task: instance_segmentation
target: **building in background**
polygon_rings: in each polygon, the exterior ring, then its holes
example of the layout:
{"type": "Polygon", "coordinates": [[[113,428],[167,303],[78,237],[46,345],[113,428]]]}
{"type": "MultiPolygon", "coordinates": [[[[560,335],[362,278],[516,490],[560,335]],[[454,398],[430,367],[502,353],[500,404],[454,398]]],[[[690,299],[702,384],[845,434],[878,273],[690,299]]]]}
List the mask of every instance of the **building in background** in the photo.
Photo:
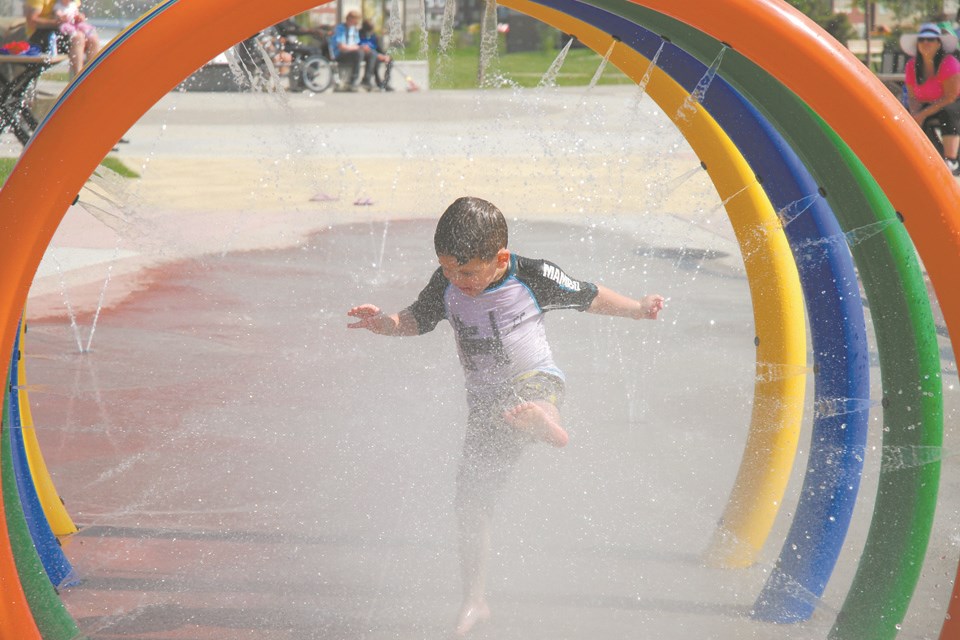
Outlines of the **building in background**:
{"type": "MultiPolygon", "coordinates": [[[[868,2],[871,8],[869,17],[864,10],[864,0],[832,0],[833,13],[846,13],[859,38],[864,38],[868,24],[873,34],[884,29],[893,29],[899,24],[909,24],[922,21],[932,16],[918,14],[910,16],[898,15],[896,10],[899,3],[891,2],[887,3],[876,0],[868,2]]],[[[944,13],[949,21],[955,21],[960,4],[960,0],[943,0],[942,4],[944,13]]]]}

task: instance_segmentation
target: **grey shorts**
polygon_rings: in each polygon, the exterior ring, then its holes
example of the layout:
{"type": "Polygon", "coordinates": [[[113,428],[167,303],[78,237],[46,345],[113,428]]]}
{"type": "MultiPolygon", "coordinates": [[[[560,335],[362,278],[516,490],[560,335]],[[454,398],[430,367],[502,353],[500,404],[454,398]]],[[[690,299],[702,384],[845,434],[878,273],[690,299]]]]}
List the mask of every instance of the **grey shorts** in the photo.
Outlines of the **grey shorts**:
{"type": "Polygon", "coordinates": [[[472,394],[467,400],[470,406],[462,456],[457,477],[457,502],[459,506],[476,506],[489,513],[509,478],[525,446],[530,442],[530,438],[505,422],[503,412],[524,402],[535,401],[546,401],[559,408],[562,404],[564,393],[564,383],[561,378],[541,371],[532,371],[520,375],[503,387],[485,395],[472,394]]]}

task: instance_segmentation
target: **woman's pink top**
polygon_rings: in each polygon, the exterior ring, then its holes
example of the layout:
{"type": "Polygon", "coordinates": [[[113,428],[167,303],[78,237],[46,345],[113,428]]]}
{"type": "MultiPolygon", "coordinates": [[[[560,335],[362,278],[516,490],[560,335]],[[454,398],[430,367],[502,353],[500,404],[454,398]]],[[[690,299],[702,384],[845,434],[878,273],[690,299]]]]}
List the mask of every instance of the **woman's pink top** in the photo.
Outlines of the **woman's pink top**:
{"type": "Polygon", "coordinates": [[[915,68],[916,58],[910,59],[905,68],[905,82],[912,91],[916,99],[922,103],[930,103],[939,100],[943,95],[943,84],[946,79],[960,72],[960,61],[951,55],[945,55],[942,61],[940,67],[934,77],[926,79],[922,85],[917,86],[915,68]]]}

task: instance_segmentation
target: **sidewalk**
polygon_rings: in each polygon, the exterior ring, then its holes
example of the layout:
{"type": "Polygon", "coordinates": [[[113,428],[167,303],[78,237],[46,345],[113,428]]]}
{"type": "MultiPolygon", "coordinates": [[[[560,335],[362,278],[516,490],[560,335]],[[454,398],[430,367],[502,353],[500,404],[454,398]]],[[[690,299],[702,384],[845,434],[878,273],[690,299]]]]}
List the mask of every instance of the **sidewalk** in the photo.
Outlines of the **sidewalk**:
{"type": "MultiPolygon", "coordinates": [[[[115,155],[143,177],[133,180],[97,176],[66,217],[30,293],[33,314],[63,313],[62,280],[66,278],[78,312],[96,309],[107,265],[112,271],[105,304],[111,305],[137,287],[136,274],[144,268],[166,260],[227,250],[290,246],[308,233],[336,223],[437,216],[451,200],[464,193],[496,193],[499,205],[514,216],[576,219],[595,210],[625,222],[652,204],[662,213],[681,216],[698,206],[688,204],[687,193],[651,194],[649,175],[676,176],[699,165],[689,150],[658,155],[657,146],[682,144],[676,132],[658,131],[649,102],[643,108],[640,130],[624,138],[616,129],[626,126],[632,92],[598,88],[589,97],[616,119],[581,141],[581,134],[596,126],[587,110],[568,112],[585,90],[569,90],[535,96],[505,92],[448,92],[375,94],[170,94],[131,129],[115,155]],[[610,153],[627,152],[612,163],[610,153]],[[427,187],[410,188],[427,178],[427,187]]],[[[706,203],[713,194],[704,174],[690,182],[706,203]]],[[[730,254],[732,236],[712,239],[730,254]]],[[[8,141],[4,154],[17,150],[8,141]]]]}

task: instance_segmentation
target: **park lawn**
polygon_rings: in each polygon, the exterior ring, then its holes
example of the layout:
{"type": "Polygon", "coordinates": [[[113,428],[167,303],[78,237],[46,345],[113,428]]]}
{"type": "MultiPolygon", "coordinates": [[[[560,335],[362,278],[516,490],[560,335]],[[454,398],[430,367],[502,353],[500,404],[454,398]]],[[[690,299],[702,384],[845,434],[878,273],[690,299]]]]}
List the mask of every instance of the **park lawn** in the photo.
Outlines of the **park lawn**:
{"type": "MultiPolygon", "coordinates": [[[[140,178],[139,174],[125,165],[120,159],[112,156],[108,156],[99,164],[125,178],[140,178]]],[[[12,171],[17,161],[17,158],[10,158],[0,157],[0,186],[4,183],[12,171]]]]}
{"type": "MultiPolygon", "coordinates": [[[[487,71],[484,86],[511,86],[536,87],[558,56],[559,51],[530,51],[532,52],[499,53],[492,61],[487,71]]],[[[432,89],[456,89],[477,88],[478,82],[479,52],[477,46],[462,46],[451,49],[445,56],[440,56],[435,48],[431,48],[429,54],[431,74],[430,81],[432,89]]],[[[604,59],[590,49],[576,48],[568,51],[555,82],[557,86],[585,86],[589,84],[604,59]]],[[[631,80],[612,65],[608,64],[597,84],[633,84],[631,80]]],[[[402,59],[395,63],[402,74],[402,59]]]]}
{"type": "Polygon", "coordinates": [[[16,158],[4,158],[0,157],[0,184],[4,183],[11,172],[17,160],[16,158]]]}

